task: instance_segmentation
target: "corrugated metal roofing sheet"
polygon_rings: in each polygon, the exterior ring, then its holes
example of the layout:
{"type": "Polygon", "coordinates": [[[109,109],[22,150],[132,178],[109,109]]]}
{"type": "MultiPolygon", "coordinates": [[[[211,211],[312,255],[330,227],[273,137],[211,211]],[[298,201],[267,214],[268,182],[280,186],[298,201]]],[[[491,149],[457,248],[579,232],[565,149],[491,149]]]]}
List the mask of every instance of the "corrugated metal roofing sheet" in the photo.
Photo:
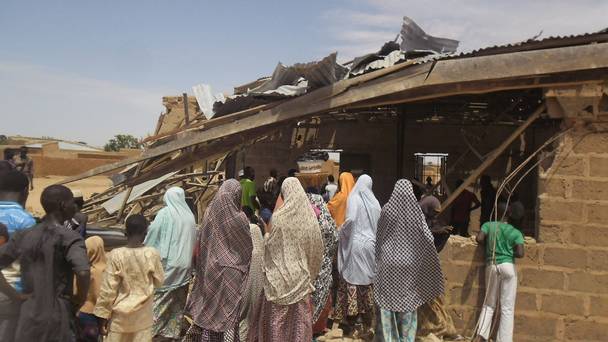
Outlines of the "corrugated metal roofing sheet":
{"type": "Polygon", "coordinates": [[[541,39],[531,39],[524,41],[501,45],[497,45],[480,48],[472,51],[463,52],[450,57],[455,58],[482,56],[513,52],[551,48],[567,46],[571,46],[588,44],[596,42],[604,42],[608,41],[608,28],[606,29],[592,33],[585,33],[576,35],[552,36],[541,39]]]}

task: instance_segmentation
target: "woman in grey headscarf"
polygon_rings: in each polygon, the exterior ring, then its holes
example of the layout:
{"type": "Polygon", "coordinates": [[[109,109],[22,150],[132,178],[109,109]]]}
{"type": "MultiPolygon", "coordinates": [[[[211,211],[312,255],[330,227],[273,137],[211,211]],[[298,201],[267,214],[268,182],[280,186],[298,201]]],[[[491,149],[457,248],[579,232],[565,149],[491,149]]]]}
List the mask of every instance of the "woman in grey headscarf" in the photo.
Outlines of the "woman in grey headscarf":
{"type": "Polygon", "coordinates": [[[372,192],[372,178],[367,175],[360,175],[347,201],[346,219],[339,233],[338,268],[341,278],[338,288],[337,302],[333,318],[338,321],[346,319],[362,319],[363,327],[362,335],[367,334],[373,326],[374,316],[373,290],[372,285],[375,275],[375,246],[377,225],[381,210],[380,204],[372,192]]]}
{"type": "Polygon", "coordinates": [[[374,284],[375,300],[379,307],[379,314],[376,332],[376,341],[414,341],[416,336],[417,318],[416,310],[422,305],[431,301],[442,294],[444,290],[443,278],[438,255],[433,243],[433,237],[428,227],[423,213],[413,193],[412,184],[403,178],[397,182],[388,203],[383,207],[381,216],[379,220],[375,253],[377,265],[377,272],[374,284]]]}

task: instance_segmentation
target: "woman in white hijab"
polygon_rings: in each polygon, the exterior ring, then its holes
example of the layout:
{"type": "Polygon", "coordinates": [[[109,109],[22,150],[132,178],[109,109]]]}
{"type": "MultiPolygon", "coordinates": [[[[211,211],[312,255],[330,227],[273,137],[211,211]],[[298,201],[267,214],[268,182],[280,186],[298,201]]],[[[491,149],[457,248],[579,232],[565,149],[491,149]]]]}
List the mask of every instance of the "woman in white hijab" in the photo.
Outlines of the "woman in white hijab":
{"type": "Polygon", "coordinates": [[[347,200],[346,219],[339,233],[338,268],[341,278],[338,290],[336,308],[333,318],[338,321],[344,320],[361,319],[363,324],[362,336],[367,335],[374,324],[374,308],[372,284],[375,276],[375,248],[377,224],[381,213],[381,206],[372,191],[372,180],[370,176],[364,174],[359,177],[347,200]]]}
{"type": "Polygon", "coordinates": [[[195,240],[196,223],[193,215],[185,200],[185,191],[179,187],[171,187],[166,192],[163,198],[166,206],[160,210],[149,227],[144,245],[156,248],[160,254],[165,274],[165,280],[163,286],[156,290],[154,298],[154,336],[170,339],[179,339],[182,326],[184,308],[186,304],[189,283],[191,279],[191,265],[195,240]]]}

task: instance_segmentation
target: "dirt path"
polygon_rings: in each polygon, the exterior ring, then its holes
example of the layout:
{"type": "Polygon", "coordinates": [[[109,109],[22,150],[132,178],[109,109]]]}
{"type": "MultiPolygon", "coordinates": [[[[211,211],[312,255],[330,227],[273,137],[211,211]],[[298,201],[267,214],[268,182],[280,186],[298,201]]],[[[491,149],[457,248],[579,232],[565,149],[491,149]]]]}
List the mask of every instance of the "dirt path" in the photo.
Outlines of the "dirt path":
{"type": "MultiPolygon", "coordinates": [[[[34,178],[34,190],[30,192],[26,206],[27,210],[31,212],[35,216],[41,217],[45,214],[40,203],[40,196],[44,188],[57,182],[65,178],[64,176],[46,176],[42,177],[34,178]]],[[[73,190],[80,190],[85,198],[86,199],[94,193],[104,191],[113,184],[110,179],[104,176],[97,176],[68,184],[68,187],[73,190]]]]}

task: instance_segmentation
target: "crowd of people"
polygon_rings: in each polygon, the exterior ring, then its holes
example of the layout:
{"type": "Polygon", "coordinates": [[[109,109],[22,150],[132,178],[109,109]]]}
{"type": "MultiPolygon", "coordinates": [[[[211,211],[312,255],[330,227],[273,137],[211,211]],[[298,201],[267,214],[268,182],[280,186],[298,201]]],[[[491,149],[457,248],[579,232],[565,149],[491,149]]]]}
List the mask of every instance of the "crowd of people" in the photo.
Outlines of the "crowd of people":
{"type": "MultiPolygon", "coordinates": [[[[244,167],[239,180],[229,179],[222,182],[206,210],[199,227],[187,203],[184,190],[178,187],[168,188],[164,196],[164,206],[150,223],[140,214],[129,215],[125,223],[126,245],[106,253],[103,240],[96,236],[86,238],[86,215],[82,214],[71,190],[61,185],[52,185],[43,190],[40,200],[46,215],[38,221],[24,209],[30,185],[28,176],[21,171],[0,167],[0,341],[98,341],[103,335],[104,341],[311,341],[337,324],[349,335],[367,340],[388,341],[414,341],[417,334],[458,338],[452,321],[443,304],[444,282],[438,255],[453,228],[438,221],[439,201],[429,192],[425,196],[407,179],[397,181],[388,202],[382,207],[374,194],[372,177],[364,174],[356,178],[349,172],[342,172],[336,185],[331,177],[321,189],[304,187],[291,171],[283,178],[273,169],[260,189],[256,189],[254,168],[244,167]]],[[[476,239],[487,246],[488,276],[494,280],[480,322],[479,335],[487,339],[492,315],[500,296],[501,324],[499,335],[507,342],[513,329],[510,308],[515,298],[513,257],[523,256],[523,238],[514,227],[504,222],[487,222],[476,239]],[[508,292],[498,294],[496,284],[506,275],[508,292]]]]}

